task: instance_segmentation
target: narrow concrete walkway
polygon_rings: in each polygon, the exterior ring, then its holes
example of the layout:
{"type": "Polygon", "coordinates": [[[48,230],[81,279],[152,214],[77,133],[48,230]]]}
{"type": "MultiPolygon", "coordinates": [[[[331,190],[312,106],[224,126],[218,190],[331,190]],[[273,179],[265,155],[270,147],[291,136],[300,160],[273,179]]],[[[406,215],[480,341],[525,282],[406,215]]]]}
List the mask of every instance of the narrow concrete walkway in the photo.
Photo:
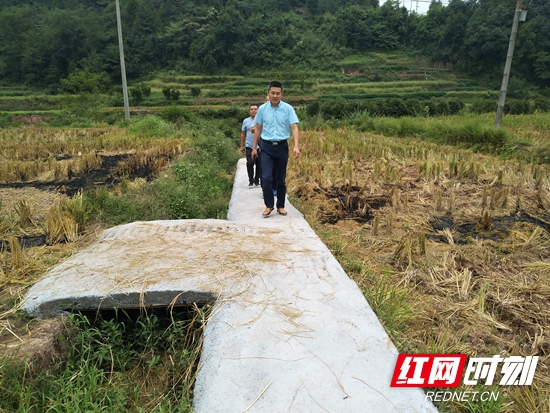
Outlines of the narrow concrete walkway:
{"type": "Polygon", "coordinates": [[[398,352],[355,283],[347,277],[339,264],[296,209],[287,202],[288,217],[273,214],[266,219],[261,216],[264,207],[260,189],[248,189],[245,162],[243,158],[238,165],[227,221],[217,220],[195,220],[138,222],[113,228],[105,232],[98,242],[50,271],[44,279],[31,288],[26,297],[25,308],[29,313],[44,317],[54,316],[70,309],[122,308],[142,305],[151,306],[216,301],[211,317],[206,327],[201,365],[196,384],[194,406],[197,413],[234,413],[247,412],[270,413],[295,412],[305,413],[324,412],[340,413],[387,412],[437,412],[419,388],[389,388],[398,352]]]}

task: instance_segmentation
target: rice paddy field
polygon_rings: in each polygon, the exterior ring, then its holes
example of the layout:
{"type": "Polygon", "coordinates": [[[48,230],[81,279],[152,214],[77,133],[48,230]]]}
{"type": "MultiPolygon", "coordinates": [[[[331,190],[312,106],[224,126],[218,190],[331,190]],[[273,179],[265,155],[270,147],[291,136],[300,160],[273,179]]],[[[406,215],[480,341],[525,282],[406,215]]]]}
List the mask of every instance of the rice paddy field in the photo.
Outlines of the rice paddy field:
{"type": "MultiPolygon", "coordinates": [[[[532,387],[500,387],[500,402],[485,406],[454,403],[440,403],[440,411],[548,412],[548,390],[550,307],[550,164],[530,162],[524,157],[490,155],[428,142],[415,135],[395,137],[362,130],[360,126],[344,124],[301,129],[302,158],[289,164],[288,184],[292,200],[362,290],[401,352],[420,353],[466,353],[471,356],[511,355],[540,357],[532,387]]],[[[2,130],[0,177],[1,210],[0,233],[2,241],[0,284],[2,301],[0,324],[2,342],[24,338],[32,323],[17,314],[17,307],[25,290],[43,275],[46,270],[95,239],[106,224],[80,222],[82,178],[89,184],[112,185],[120,190],[123,176],[133,176],[125,185],[145,185],[139,176],[161,175],[175,158],[185,155],[190,137],[176,133],[169,136],[147,136],[120,128],[61,129],[24,127],[2,130]],[[23,245],[40,236],[46,241],[41,246],[23,245]]],[[[550,120],[546,114],[506,117],[503,126],[524,153],[546,146],[550,141],[550,120]]],[[[433,123],[448,124],[468,121],[461,117],[415,119],[419,129],[433,123]]],[[[478,121],[490,127],[492,118],[479,116],[478,121]]]]}
{"type": "MultiPolygon", "coordinates": [[[[550,343],[548,336],[550,317],[550,165],[496,157],[450,146],[435,145],[411,136],[397,138],[360,131],[353,127],[339,127],[334,129],[320,128],[302,132],[302,157],[291,165],[288,181],[295,204],[299,205],[308,221],[342,264],[348,275],[357,282],[401,352],[414,353],[465,353],[479,358],[497,355],[540,356],[533,386],[495,386],[500,393],[499,404],[443,403],[438,406],[443,411],[543,412],[549,410],[550,383],[548,378],[550,343]]],[[[508,117],[505,127],[511,135],[531,148],[550,143],[550,117],[545,114],[540,116],[508,117]]],[[[458,122],[464,118],[426,119],[420,122],[458,122]]],[[[493,119],[487,117],[482,120],[489,128],[493,119]]]]}
{"type": "MultiPolygon", "coordinates": [[[[183,91],[177,105],[189,112],[219,111],[246,110],[246,104],[264,101],[267,81],[282,77],[290,101],[300,102],[301,158],[289,162],[287,185],[291,199],[362,291],[401,353],[465,353],[474,357],[511,356],[540,356],[532,386],[493,386],[500,399],[490,402],[438,402],[440,412],[549,412],[550,408],[550,114],[542,112],[526,115],[505,115],[501,135],[490,134],[494,116],[468,113],[468,103],[459,115],[390,119],[354,114],[352,119],[335,120],[307,114],[307,101],[330,95],[434,92],[459,97],[492,95],[470,79],[460,79],[447,67],[428,67],[423,59],[397,55],[350,56],[341,63],[341,73],[319,73],[285,78],[282,73],[260,73],[252,79],[239,76],[186,76],[167,72],[143,83],[152,88],[151,98],[131,113],[142,120],[125,124],[96,123],[90,127],[51,127],[39,117],[59,109],[51,100],[35,99],[29,108],[27,92],[0,95],[0,107],[14,107],[23,118],[42,111],[30,124],[0,129],[0,346],[27,341],[41,325],[18,312],[25,290],[42,277],[46,271],[97,239],[102,230],[123,221],[110,219],[109,212],[88,209],[86,199],[100,200],[106,208],[116,196],[133,195],[124,207],[146,200],[147,215],[128,215],[125,219],[167,219],[151,188],[165,185],[178,172],[190,175],[186,166],[173,170],[174,164],[194,153],[194,142],[201,138],[228,143],[240,133],[239,122],[222,120],[215,132],[212,119],[170,123],[150,114],[163,111],[162,89],[169,87],[183,91]],[[200,96],[191,97],[191,87],[201,88],[200,96]],[[499,147],[482,140],[496,136],[499,147]],[[462,135],[457,141],[450,138],[457,130],[462,135]]],[[[185,350],[193,361],[175,360],[146,348],[135,368],[113,373],[114,355],[104,374],[114,393],[105,393],[107,385],[88,372],[90,380],[98,383],[100,407],[125,398],[118,390],[134,388],[133,401],[109,405],[113,411],[191,411],[193,368],[185,368],[185,379],[172,370],[178,362],[192,367],[200,355],[200,332],[207,318],[207,310],[195,309],[188,323],[173,323],[195,346],[185,350]],[[176,405],[183,390],[185,403],[176,405]],[[117,380],[130,376],[131,382],[117,380]]],[[[22,382],[16,373],[11,383],[0,371],[0,381],[7,387],[22,382]]],[[[101,111],[114,116],[122,110],[121,106],[101,107],[101,111]]],[[[87,356],[97,365],[104,361],[103,356],[87,356]]],[[[199,192],[213,187],[192,183],[199,192]]],[[[150,319],[140,326],[151,333],[150,319]]],[[[186,209],[180,209],[178,217],[188,217],[186,209]]],[[[54,406],[69,406],[60,399],[54,406]]],[[[141,337],[139,327],[132,337],[141,337]]],[[[169,351],[184,351],[174,345],[169,351]]],[[[96,351],[104,355],[105,345],[96,351]]],[[[473,390],[465,385],[458,390],[473,390]]]]}
{"type": "MultiPolygon", "coordinates": [[[[72,317],[43,321],[30,319],[19,311],[24,292],[49,269],[96,240],[102,231],[113,224],[105,208],[115,212],[129,211],[130,215],[120,219],[127,221],[144,218],[144,211],[135,211],[135,205],[143,204],[157,219],[170,217],[158,199],[159,191],[152,192],[155,179],[169,179],[171,165],[191,151],[189,130],[177,130],[175,126],[154,118],[146,118],[127,128],[103,127],[82,129],[25,127],[0,130],[0,176],[0,384],[0,411],[159,411],[190,412],[191,396],[202,344],[202,332],[209,308],[170,309],[169,313],[149,311],[122,311],[107,315],[91,313],[72,317]],[[89,196],[101,201],[103,209],[91,210],[89,196]]],[[[167,193],[173,188],[165,183],[167,193]]]]}

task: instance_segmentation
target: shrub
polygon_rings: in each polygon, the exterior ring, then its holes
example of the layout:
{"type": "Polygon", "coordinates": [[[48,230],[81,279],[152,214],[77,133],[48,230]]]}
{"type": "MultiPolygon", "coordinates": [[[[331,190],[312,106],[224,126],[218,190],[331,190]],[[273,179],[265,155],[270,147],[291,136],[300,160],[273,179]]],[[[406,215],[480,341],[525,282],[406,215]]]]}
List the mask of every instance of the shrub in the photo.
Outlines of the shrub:
{"type": "Polygon", "coordinates": [[[199,96],[201,92],[201,89],[198,87],[192,87],[191,89],[191,93],[194,98],[195,96],[195,98],[199,96]]]}
{"type": "Polygon", "coordinates": [[[523,99],[506,99],[504,109],[504,113],[507,114],[517,115],[524,114],[528,114],[533,113],[533,109],[529,100],[523,99]]]}
{"type": "Polygon", "coordinates": [[[332,101],[327,101],[321,105],[320,109],[322,114],[324,118],[329,119],[343,119],[349,116],[356,104],[352,104],[347,102],[342,98],[338,98],[332,101]]]}
{"type": "Polygon", "coordinates": [[[465,104],[462,100],[454,99],[448,99],[448,102],[450,113],[448,113],[454,115],[460,113],[460,111],[464,109],[465,104]]]}
{"type": "Polygon", "coordinates": [[[10,118],[9,114],[5,113],[0,113],[0,129],[3,128],[7,128],[11,126],[10,118]]]}
{"type": "Polygon", "coordinates": [[[142,100],[143,96],[143,93],[141,89],[139,88],[135,88],[135,87],[130,89],[130,93],[133,99],[135,105],[139,105],[142,100]]]}
{"type": "Polygon", "coordinates": [[[179,100],[180,95],[180,91],[176,89],[164,88],[163,87],[162,92],[166,100],[179,100]]]}
{"type": "Polygon", "coordinates": [[[469,109],[471,113],[479,114],[495,112],[496,111],[498,102],[494,99],[486,98],[477,98],[473,100],[473,101],[469,109]]]}
{"type": "Polygon", "coordinates": [[[170,98],[173,100],[179,100],[180,96],[180,91],[175,89],[170,91],[170,98]]]}
{"type": "Polygon", "coordinates": [[[535,99],[534,105],[534,109],[540,112],[550,112],[550,99],[541,97],[535,99]]]}
{"type": "Polygon", "coordinates": [[[146,85],[141,85],[141,90],[144,97],[148,98],[150,96],[151,92],[151,87],[146,85]]]}
{"type": "Polygon", "coordinates": [[[168,122],[175,123],[179,120],[183,118],[186,122],[195,122],[196,118],[191,112],[183,108],[175,106],[169,106],[161,111],[159,114],[160,118],[168,122]]]}
{"type": "Polygon", "coordinates": [[[320,105],[319,101],[316,100],[309,102],[306,108],[306,114],[311,117],[314,117],[318,115],[320,111],[320,105]]]}
{"type": "Polygon", "coordinates": [[[150,137],[154,136],[158,137],[169,136],[176,132],[176,126],[156,116],[150,115],[138,119],[131,124],[129,128],[129,132],[142,136],[150,137]]]}
{"type": "Polygon", "coordinates": [[[446,100],[436,99],[431,99],[427,102],[427,106],[429,110],[429,115],[433,116],[437,116],[446,115],[450,114],[450,108],[448,103],[446,100]]]}
{"type": "Polygon", "coordinates": [[[173,168],[176,180],[170,181],[166,179],[159,181],[158,185],[159,189],[165,198],[172,217],[176,219],[205,218],[225,218],[228,208],[229,194],[233,183],[227,174],[234,169],[239,156],[231,142],[217,135],[197,142],[197,151],[176,163],[173,168]]]}
{"type": "Polygon", "coordinates": [[[465,144],[470,147],[482,149],[483,148],[492,148],[494,149],[501,148],[506,144],[507,138],[506,132],[502,129],[485,128],[480,124],[476,122],[470,122],[458,128],[447,128],[445,129],[441,128],[440,131],[444,131],[444,142],[452,145],[465,144]]]}
{"type": "Polygon", "coordinates": [[[395,117],[400,117],[409,115],[408,110],[404,100],[399,98],[390,98],[383,101],[383,105],[384,115],[382,116],[395,117]]]}

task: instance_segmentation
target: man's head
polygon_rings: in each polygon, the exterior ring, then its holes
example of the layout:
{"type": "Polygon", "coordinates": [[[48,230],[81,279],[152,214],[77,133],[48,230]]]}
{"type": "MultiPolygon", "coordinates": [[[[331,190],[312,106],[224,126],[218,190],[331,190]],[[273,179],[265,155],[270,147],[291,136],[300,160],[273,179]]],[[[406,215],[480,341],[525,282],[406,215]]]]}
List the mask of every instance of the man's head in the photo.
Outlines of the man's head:
{"type": "Polygon", "coordinates": [[[268,89],[268,94],[269,100],[273,106],[277,106],[281,100],[281,99],[283,95],[283,87],[281,83],[277,81],[274,81],[269,84],[268,89]]]}
{"type": "Polygon", "coordinates": [[[256,115],[258,110],[258,106],[254,104],[249,106],[249,111],[250,117],[254,118],[256,115]]]}

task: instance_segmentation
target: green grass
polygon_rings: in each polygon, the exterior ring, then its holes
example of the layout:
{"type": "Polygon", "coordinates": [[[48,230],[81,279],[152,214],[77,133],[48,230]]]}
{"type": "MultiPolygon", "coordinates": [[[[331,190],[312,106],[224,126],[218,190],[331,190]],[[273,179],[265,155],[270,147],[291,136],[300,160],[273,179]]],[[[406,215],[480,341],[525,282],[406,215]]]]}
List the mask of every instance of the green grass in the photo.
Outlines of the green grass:
{"type": "MultiPolygon", "coordinates": [[[[84,191],[83,198],[88,215],[112,225],[116,225],[141,220],[208,218],[217,218],[222,219],[226,217],[232,186],[232,178],[239,155],[236,150],[236,143],[228,138],[213,126],[191,126],[188,133],[198,136],[194,140],[194,146],[187,155],[179,159],[166,174],[151,182],[145,182],[140,185],[131,185],[124,179],[114,190],[106,188],[91,189],[84,191]]],[[[175,133],[175,125],[154,116],[149,116],[134,123],[130,130],[135,134],[144,134],[149,137],[151,133],[168,134],[175,133]]]]}
{"type": "Polygon", "coordinates": [[[36,370],[31,364],[8,358],[3,359],[0,377],[0,411],[21,412],[191,412],[192,390],[201,348],[204,321],[207,317],[208,309],[195,308],[183,311],[158,311],[154,313],[117,311],[94,315],[73,315],[68,318],[69,331],[63,342],[68,354],[66,361],[48,369],[36,370]]]}
{"type": "Polygon", "coordinates": [[[355,119],[354,124],[358,125],[360,130],[376,132],[387,136],[404,137],[419,137],[427,141],[447,145],[454,145],[464,148],[468,148],[480,151],[493,153],[504,147],[511,139],[508,133],[504,129],[496,130],[473,118],[466,122],[462,123],[446,123],[442,122],[426,124],[422,122],[415,122],[414,118],[408,118],[406,117],[397,119],[381,118],[372,118],[365,116],[355,119]]]}
{"type": "Polygon", "coordinates": [[[377,59],[371,55],[359,55],[353,54],[355,55],[350,55],[346,57],[341,61],[339,62],[341,65],[345,65],[359,63],[373,63],[377,62],[377,59]]]}

